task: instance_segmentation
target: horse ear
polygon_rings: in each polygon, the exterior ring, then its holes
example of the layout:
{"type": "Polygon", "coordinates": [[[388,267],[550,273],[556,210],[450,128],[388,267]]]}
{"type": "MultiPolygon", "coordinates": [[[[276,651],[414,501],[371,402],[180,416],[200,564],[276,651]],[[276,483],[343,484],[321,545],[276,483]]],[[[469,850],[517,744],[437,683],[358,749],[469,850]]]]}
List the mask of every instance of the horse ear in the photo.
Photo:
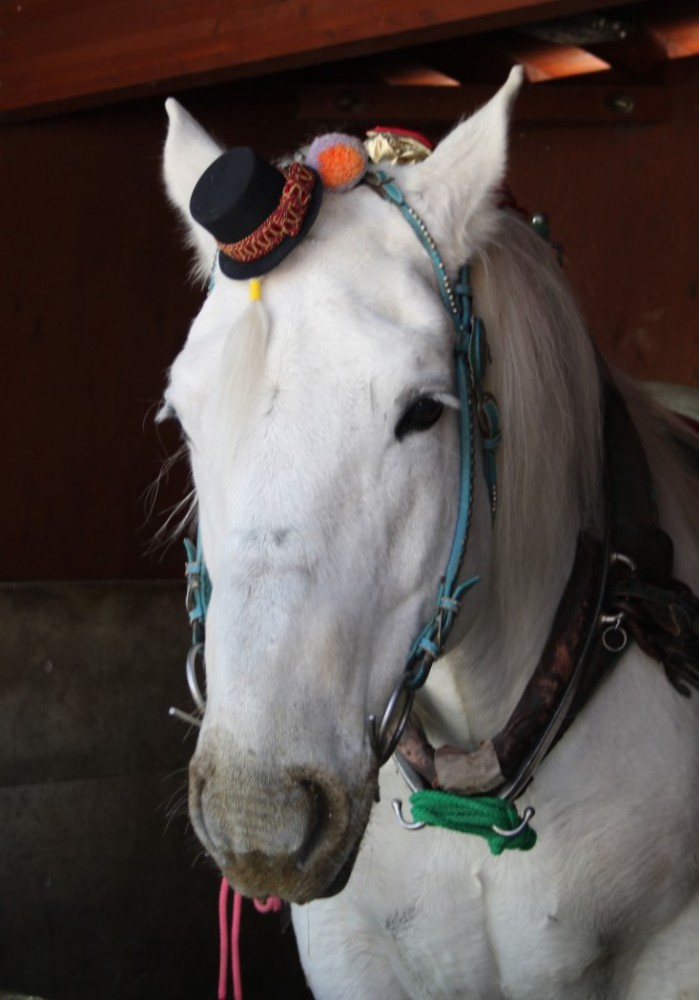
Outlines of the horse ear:
{"type": "Polygon", "coordinates": [[[427,159],[411,168],[406,168],[404,189],[419,196],[414,203],[424,205],[425,219],[445,258],[451,266],[458,266],[471,256],[487,239],[495,217],[493,195],[505,176],[511,110],[523,80],[523,69],[517,66],[512,69],[506,82],[488,103],[459,125],[441,142],[427,159]]]}
{"type": "Polygon", "coordinates": [[[190,243],[197,255],[197,269],[204,275],[208,274],[215,252],[215,242],[212,236],[192,218],[189,209],[189,201],[195,185],[201,175],[223,150],[187,111],[174,98],[169,98],[165,105],[169,121],[168,131],[163,156],[163,176],[168,197],[185,222],[190,243]]]}

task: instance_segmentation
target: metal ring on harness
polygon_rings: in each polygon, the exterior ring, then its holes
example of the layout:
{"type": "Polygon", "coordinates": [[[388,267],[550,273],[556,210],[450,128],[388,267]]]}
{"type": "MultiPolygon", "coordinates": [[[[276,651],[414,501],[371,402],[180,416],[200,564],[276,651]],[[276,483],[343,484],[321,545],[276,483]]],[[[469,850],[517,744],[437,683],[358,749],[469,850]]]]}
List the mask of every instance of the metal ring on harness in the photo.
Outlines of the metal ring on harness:
{"type": "Polygon", "coordinates": [[[602,645],[609,653],[619,653],[623,651],[628,642],[628,634],[622,625],[624,618],[623,612],[611,615],[602,614],[599,619],[600,625],[607,625],[602,635],[602,645]]]}
{"type": "Polygon", "coordinates": [[[194,702],[199,710],[204,714],[206,706],[206,699],[202,692],[198,682],[197,673],[197,662],[204,663],[204,643],[196,643],[190,647],[186,660],[186,675],[188,686],[194,702]]]}
{"type": "Polygon", "coordinates": [[[376,718],[372,713],[368,717],[371,744],[381,767],[391,757],[399,741],[412,708],[415,691],[408,685],[413,676],[406,670],[401,677],[390,696],[379,725],[376,724],[376,718]],[[406,696],[405,700],[399,711],[395,713],[402,695],[406,696]],[[391,724],[395,718],[395,723],[391,732],[391,724]]]}

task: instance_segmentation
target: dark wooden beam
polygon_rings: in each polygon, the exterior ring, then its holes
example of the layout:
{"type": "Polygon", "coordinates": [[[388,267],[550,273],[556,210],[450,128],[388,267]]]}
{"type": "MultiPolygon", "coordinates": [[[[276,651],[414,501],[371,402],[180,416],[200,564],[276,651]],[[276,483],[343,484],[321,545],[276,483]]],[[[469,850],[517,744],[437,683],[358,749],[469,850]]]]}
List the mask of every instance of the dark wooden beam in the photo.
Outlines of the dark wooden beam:
{"type": "MultiPolygon", "coordinates": [[[[328,123],[360,123],[368,126],[395,122],[405,125],[449,125],[486,102],[493,93],[492,87],[470,85],[461,87],[359,86],[348,85],[304,89],[300,95],[299,114],[300,119],[328,123]]],[[[514,119],[520,124],[547,125],[653,124],[672,120],[672,93],[664,86],[617,86],[586,82],[582,84],[545,83],[526,87],[517,102],[514,119]]]]}
{"type": "Polygon", "coordinates": [[[582,11],[600,6],[598,0],[468,0],[358,0],[344,4],[333,0],[177,0],[93,0],[14,0],[0,6],[0,116],[20,118],[108,102],[376,52],[582,11]]]}

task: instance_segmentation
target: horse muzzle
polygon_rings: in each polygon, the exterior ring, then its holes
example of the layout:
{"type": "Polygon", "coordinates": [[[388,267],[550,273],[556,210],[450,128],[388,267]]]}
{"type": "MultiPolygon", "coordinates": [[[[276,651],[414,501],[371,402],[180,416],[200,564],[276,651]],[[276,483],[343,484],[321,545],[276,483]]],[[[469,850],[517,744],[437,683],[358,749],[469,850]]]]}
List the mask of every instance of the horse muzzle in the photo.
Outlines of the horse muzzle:
{"type": "Polygon", "coordinates": [[[249,764],[238,767],[230,760],[221,761],[206,753],[197,752],[190,766],[190,816],[198,837],[230,883],[244,895],[258,898],[276,896],[291,902],[302,903],[341,891],[350,876],[361,838],[367,822],[373,796],[371,790],[355,795],[335,774],[316,768],[296,768],[275,772],[251,768],[249,764]]]}

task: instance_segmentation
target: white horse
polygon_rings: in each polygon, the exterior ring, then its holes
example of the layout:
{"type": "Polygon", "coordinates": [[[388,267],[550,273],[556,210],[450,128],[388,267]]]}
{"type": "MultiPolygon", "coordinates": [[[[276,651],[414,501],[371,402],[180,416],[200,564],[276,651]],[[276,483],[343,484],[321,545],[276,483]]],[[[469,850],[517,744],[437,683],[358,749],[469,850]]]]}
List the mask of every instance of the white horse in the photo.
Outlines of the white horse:
{"type": "MultiPolygon", "coordinates": [[[[659,665],[632,642],[517,798],[518,809],[535,808],[536,846],[495,856],[481,838],[431,825],[414,832],[397,824],[390,801],[407,797],[406,781],[391,762],[380,768],[367,716],[381,718],[415,637],[430,617],[452,541],[459,496],[459,402],[454,389],[454,330],[425,249],[396,206],[363,183],[348,193],[327,193],[309,236],[262,282],[263,309],[249,304],[247,284],[219,274],[170,373],[163,412],[177,415],[188,440],[205,557],[213,587],[206,632],[206,709],[190,773],[190,811],[197,834],[231,883],[246,895],[289,899],[301,958],[310,987],[319,1000],[425,998],[496,1000],[678,1000],[699,997],[699,696],[682,697],[659,665]]],[[[500,402],[503,440],[497,457],[498,503],[493,521],[476,438],[471,526],[461,578],[480,578],[464,598],[449,644],[414,702],[430,743],[474,749],[505,727],[539,661],[583,531],[602,532],[602,391],[597,358],[553,252],[525,221],[496,203],[505,168],[509,113],[521,79],[516,71],[489,103],[459,126],[423,162],[389,169],[411,207],[424,220],[453,279],[464,261],[472,265],[475,309],[487,327],[492,358],[484,385],[500,402]]],[[[674,576],[699,589],[697,484],[669,442],[669,419],[632,383],[617,378],[652,467],[661,525],[675,542],[674,576]]],[[[173,100],[164,169],[168,193],[187,226],[201,274],[208,273],[217,252],[213,237],[189,216],[190,192],[221,149],[173,100]]]]}

